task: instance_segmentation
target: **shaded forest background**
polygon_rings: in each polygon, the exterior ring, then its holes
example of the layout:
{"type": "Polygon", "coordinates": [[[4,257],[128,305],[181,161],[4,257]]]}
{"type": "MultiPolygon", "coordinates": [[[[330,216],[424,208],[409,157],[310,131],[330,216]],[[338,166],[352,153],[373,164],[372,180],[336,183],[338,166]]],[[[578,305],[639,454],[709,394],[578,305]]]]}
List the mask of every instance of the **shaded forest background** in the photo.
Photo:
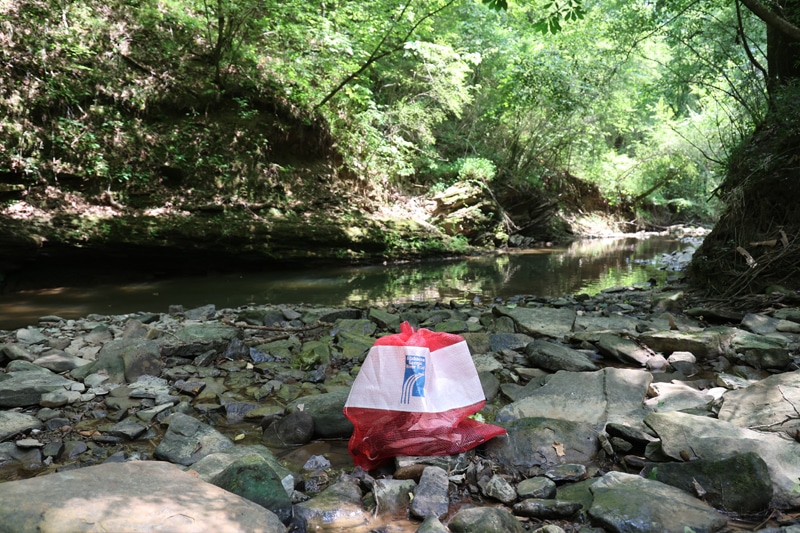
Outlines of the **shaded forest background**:
{"type": "MultiPolygon", "coordinates": [[[[524,246],[586,232],[612,214],[614,230],[634,231],[683,221],[712,223],[728,207],[695,264],[695,278],[717,292],[761,289],[769,281],[791,281],[798,273],[794,254],[796,178],[799,103],[792,40],[775,44],[763,20],[735,2],[538,1],[511,3],[398,0],[321,2],[233,0],[25,0],[0,0],[0,189],[2,272],[20,268],[46,251],[92,251],[106,258],[155,257],[167,250],[178,258],[235,258],[236,263],[317,259],[373,260],[468,252],[473,247],[524,246]],[[780,80],[768,72],[778,55],[789,61],[780,80]],[[773,247],[749,245],[773,240],[773,247]]],[[[785,20],[796,20],[795,12],[772,6],[785,20]]]]}

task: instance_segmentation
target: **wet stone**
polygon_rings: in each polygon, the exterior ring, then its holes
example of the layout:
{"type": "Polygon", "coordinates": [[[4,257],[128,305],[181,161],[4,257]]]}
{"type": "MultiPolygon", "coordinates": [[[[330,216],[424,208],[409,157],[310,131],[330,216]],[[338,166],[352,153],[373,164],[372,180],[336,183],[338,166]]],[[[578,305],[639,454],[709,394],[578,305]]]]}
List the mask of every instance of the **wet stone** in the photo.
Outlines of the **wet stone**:
{"type": "Polygon", "coordinates": [[[310,500],[298,503],[294,507],[295,515],[304,520],[309,531],[343,531],[350,528],[364,527],[369,521],[371,516],[361,505],[362,492],[355,481],[348,479],[344,479],[327,488],[310,500]]]}
{"type": "Polygon", "coordinates": [[[42,333],[40,329],[36,328],[25,328],[21,329],[18,329],[15,334],[17,341],[25,345],[32,345],[44,343],[48,340],[48,337],[42,333]]]}
{"type": "Polygon", "coordinates": [[[412,515],[418,518],[422,519],[428,516],[436,516],[442,519],[447,513],[449,508],[448,485],[448,474],[444,469],[434,466],[428,466],[423,471],[417,488],[414,493],[414,497],[409,508],[412,515]]]}
{"type": "Polygon", "coordinates": [[[310,441],[313,437],[315,429],[315,423],[313,417],[308,413],[304,411],[295,411],[282,418],[278,419],[265,429],[263,439],[265,443],[278,446],[286,446],[304,444],[310,441]]]}
{"type": "Polygon", "coordinates": [[[36,439],[30,438],[26,438],[24,439],[20,439],[15,442],[16,446],[22,449],[43,448],[44,444],[40,441],[36,439]]]}
{"type": "Polygon", "coordinates": [[[178,464],[187,466],[212,453],[221,451],[234,445],[232,441],[213,428],[187,415],[180,413],[174,413],[170,419],[168,429],[164,437],[155,450],[155,457],[178,464]]]}
{"type": "Polygon", "coordinates": [[[545,471],[544,475],[552,480],[557,482],[562,481],[579,481],[585,477],[587,473],[586,465],[581,464],[565,464],[561,465],[557,465],[545,471]]]}
{"type": "Polygon", "coordinates": [[[8,463],[17,463],[24,468],[29,469],[34,469],[42,466],[42,455],[39,447],[22,448],[11,442],[0,443],[0,465],[4,465],[8,463]]]}
{"type": "Polygon", "coordinates": [[[125,440],[121,437],[109,435],[105,435],[99,434],[101,435],[93,435],[91,441],[104,444],[121,444],[125,440]]]}
{"type": "Polygon", "coordinates": [[[32,362],[37,358],[32,353],[19,344],[5,344],[0,352],[11,360],[20,360],[32,362]]]}
{"type": "Polygon", "coordinates": [[[557,491],[557,487],[555,482],[547,477],[537,476],[538,477],[529,478],[522,481],[517,485],[517,493],[521,499],[533,498],[542,499],[547,499],[554,498],[557,491]]]}
{"type": "Polygon", "coordinates": [[[50,442],[44,445],[42,449],[42,455],[45,457],[51,457],[55,459],[59,459],[64,449],[64,444],[60,441],[56,441],[54,442],[50,442]]]}
{"type": "Polygon", "coordinates": [[[331,467],[331,463],[328,459],[321,455],[312,455],[305,463],[302,468],[307,471],[323,470],[331,467]]]}
{"type": "Polygon", "coordinates": [[[517,498],[517,493],[513,486],[505,479],[501,476],[497,475],[493,475],[492,477],[483,483],[479,482],[479,485],[483,494],[487,497],[497,500],[507,505],[512,504],[517,498]]]}
{"type": "Polygon", "coordinates": [[[70,422],[68,419],[61,417],[57,417],[46,420],[44,427],[48,430],[56,430],[60,429],[64,427],[68,427],[70,422]]]}
{"type": "Polygon", "coordinates": [[[228,424],[239,422],[243,420],[249,412],[259,407],[258,404],[247,402],[227,402],[223,405],[226,416],[226,420],[228,424]]]}
{"type": "Polygon", "coordinates": [[[523,533],[524,529],[517,519],[508,511],[502,508],[488,507],[464,508],[454,515],[448,524],[449,529],[454,533],[497,532],[512,533],[523,533]]]}
{"type": "Polygon", "coordinates": [[[306,495],[314,495],[321,492],[330,485],[331,478],[325,471],[319,470],[315,470],[315,471],[303,473],[303,490],[306,495]]]}
{"type": "Polygon", "coordinates": [[[33,429],[38,429],[42,427],[42,422],[36,417],[24,413],[20,413],[13,411],[0,411],[0,442],[22,433],[29,431],[33,429]]]}
{"type": "Polygon", "coordinates": [[[126,419],[114,425],[109,431],[109,435],[116,437],[120,437],[129,440],[134,440],[146,432],[147,428],[143,425],[131,419],[126,419]]]}
{"type": "Polygon", "coordinates": [[[88,447],[86,443],[81,441],[66,441],[64,444],[64,454],[68,459],[73,459],[88,451],[88,447]]]}
{"type": "MultiPolygon", "coordinates": [[[[392,479],[375,479],[373,488],[377,507],[377,512],[384,514],[394,514],[405,510],[411,501],[410,494],[413,494],[416,488],[416,483],[410,479],[406,480],[392,479]]],[[[438,519],[439,517],[432,517],[438,519]]]]}
{"type": "Polygon", "coordinates": [[[178,380],[174,385],[174,387],[178,392],[189,395],[194,396],[198,395],[205,387],[207,383],[200,381],[188,381],[178,380]]]}
{"type": "Polygon", "coordinates": [[[518,503],[513,506],[513,512],[515,515],[545,519],[554,519],[569,518],[580,510],[583,506],[581,502],[557,500],[553,499],[537,499],[531,498],[518,503]]]}
{"type": "Polygon", "coordinates": [[[429,516],[424,519],[422,523],[417,530],[416,533],[449,533],[450,529],[441,523],[438,517],[433,516],[429,516]]]}
{"type": "Polygon", "coordinates": [[[282,522],[286,523],[290,520],[292,512],[292,505],[278,475],[273,469],[267,460],[257,455],[253,454],[236,460],[225,468],[211,480],[213,484],[228,491],[243,497],[275,513],[282,522]]]}
{"type": "Polygon", "coordinates": [[[67,390],[58,390],[42,394],[39,404],[43,407],[59,407],[74,403],[81,399],[81,393],[77,391],[67,390]]]}

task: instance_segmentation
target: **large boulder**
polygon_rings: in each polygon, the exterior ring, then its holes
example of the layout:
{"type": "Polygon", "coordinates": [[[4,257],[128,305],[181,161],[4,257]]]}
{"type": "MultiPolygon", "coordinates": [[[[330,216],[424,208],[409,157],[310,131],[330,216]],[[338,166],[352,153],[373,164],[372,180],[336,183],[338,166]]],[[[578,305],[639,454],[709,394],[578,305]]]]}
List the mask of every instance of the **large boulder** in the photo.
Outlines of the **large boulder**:
{"type": "Polygon", "coordinates": [[[768,508],[773,494],[771,479],[766,463],[755,453],[750,452],[718,460],[700,460],[684,462],[649,463],[642,473],[646,478],[656,480],[678,488],[688,493],[702,496],[705,501],[716,508],[729,512],[746,515],[762,512],[768,508]]]}
{"type": "Polygon", "coordinates": [[[589,515],[609,531],[646,533],[662,533],[711,532],[719,530],[727,524],[727,518],[717,512],[709,505],[681,490],[671,486],[634,475],[620,472],[609,472],[593,484],[590,489],[594,496],[589,515]]]}
{"type": "Polygon", "coordinates": [[[661,452],[673,460],[697,459],[718,460],[749,452],[753,452],[763,459],[767,466],[772,481],[773,493],[771,506],[781,509],[796,508],[800,505],[800,493],[797,489],[800,476],[800,447],[795,441],[772,434],[739,427],[725,421],[678,412],[665,412],[663,413],[652,413],[645,418],[645,423],[653,429],[661,440],[661,452]]]}
{"type": "Polygon", "coordinates": [[[110,463],[0,484],[0,531],[11,533],[49,533],[103,531],[160,531],[174,533],[203,533],[209,531],[221,533],[255,532],[264,533],[284,533],[286,529],[276,515],[257,504],[203,481],[171,464],[157,461],[140,461],[123,463],[110,463]]]}
{"type": "Polygon", "coordinates": [[[507,422],[523,418],[540,417],[587,423],[601,429],[608,422],[615,422],[641,426],[641,421],[647,413],[643,404],[652,376],[646,372],[630,369],[606,368],[592,372],[576,372],[560,371],[553,375],[544,386],[537,389],[525,398],[507,405],[499,411],[496,418],[497,422],[507,422]]]}

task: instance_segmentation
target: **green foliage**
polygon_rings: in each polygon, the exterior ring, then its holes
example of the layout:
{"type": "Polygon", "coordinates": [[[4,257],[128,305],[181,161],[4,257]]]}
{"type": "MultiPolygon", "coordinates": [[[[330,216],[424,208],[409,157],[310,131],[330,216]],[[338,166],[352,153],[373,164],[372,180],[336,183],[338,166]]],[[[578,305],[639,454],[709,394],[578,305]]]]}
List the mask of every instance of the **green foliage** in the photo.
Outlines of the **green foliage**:
{"type": "Polygon", "coordinates": [[[587,15],[583,4],[583,0],[546,0],[538,10],[544,14],[537,21],[533,23],[532,28],[542,33],[549,33],[554,34],[562,31],[562,22],[576,22],[583,19],[587,15]]]}
{"type": "Polygon", "coordinates": [[[479,158],[471,157],[457,160],[455,165],[458,169],[458,180],[473,181],[483,184],[488,184],[496,177],[496,168],[493,162],[484,158],[479,158]]]}
{"type": "MultiPolygon", "coordinates": [[[[285,123],[297,123],[327,133],[343,175],[350,175],[363,193],[385,195],[392,186],[417,185],[442,189],[460,180],[478,182],[496,190],[560,194],[559,176],[567,171],[598,184],[614,205],[708,216],[714,208],[705,201],[718,184],[730,152],[767,112],[763,75],[741,47],[742,39],[763,63],[764,27],[745,12],[741,35],[734,5],[713,0],[694,2],[677,12],[670,3],[562,0],[456,2],[452,0],[310,3],[293,0],[166,0],[157,2],[23,0],[0,5],[0,73],[8,80],[0,92],[0,168],[31,181],[73,175],[102,187],[131,188],[177,176],[182,188],[205,187],[228,197],[286,199],[278,157],[291,160],[304,155],[307,145],[293,148],[297,153],[273,154],[274,145],[290,136],[285,123]]],[[[390,246],[422,250],[429,244],[414,240],[390,246]]]]}

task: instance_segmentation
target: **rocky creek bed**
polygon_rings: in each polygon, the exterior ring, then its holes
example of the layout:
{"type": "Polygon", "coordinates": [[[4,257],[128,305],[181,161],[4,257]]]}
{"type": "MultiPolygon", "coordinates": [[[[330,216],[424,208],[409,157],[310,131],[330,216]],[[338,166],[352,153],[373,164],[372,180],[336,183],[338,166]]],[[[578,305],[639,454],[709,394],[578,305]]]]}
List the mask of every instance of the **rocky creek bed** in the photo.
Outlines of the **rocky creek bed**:
{"type": "Polygon", "coordinates": [[[688,307],[680,285],[659,289],[614,288],[599,294],[544,298],[525,296],[491,302],[424,302],[376,308],[325,308],[306,306],[250,306],[233,309],[200,308],[65,320],[55,316],[42,317],[37,325],[0,333],[0,532],[131,531],[332,531],[505,532],[534,531],[705,532],[727,530],[800,531],[795,511],[800,510],[800,308],[784,304],[751,315],[688,307]],[[470,349],[488,402],[479,415],[508,432],[462,455],[441,457],[402,457],[371,473],[354,467],[345,449],[353,427],[341,412],[360,365],[376,338],[399,331],[400,323],[463,335],[470,349]]]}

